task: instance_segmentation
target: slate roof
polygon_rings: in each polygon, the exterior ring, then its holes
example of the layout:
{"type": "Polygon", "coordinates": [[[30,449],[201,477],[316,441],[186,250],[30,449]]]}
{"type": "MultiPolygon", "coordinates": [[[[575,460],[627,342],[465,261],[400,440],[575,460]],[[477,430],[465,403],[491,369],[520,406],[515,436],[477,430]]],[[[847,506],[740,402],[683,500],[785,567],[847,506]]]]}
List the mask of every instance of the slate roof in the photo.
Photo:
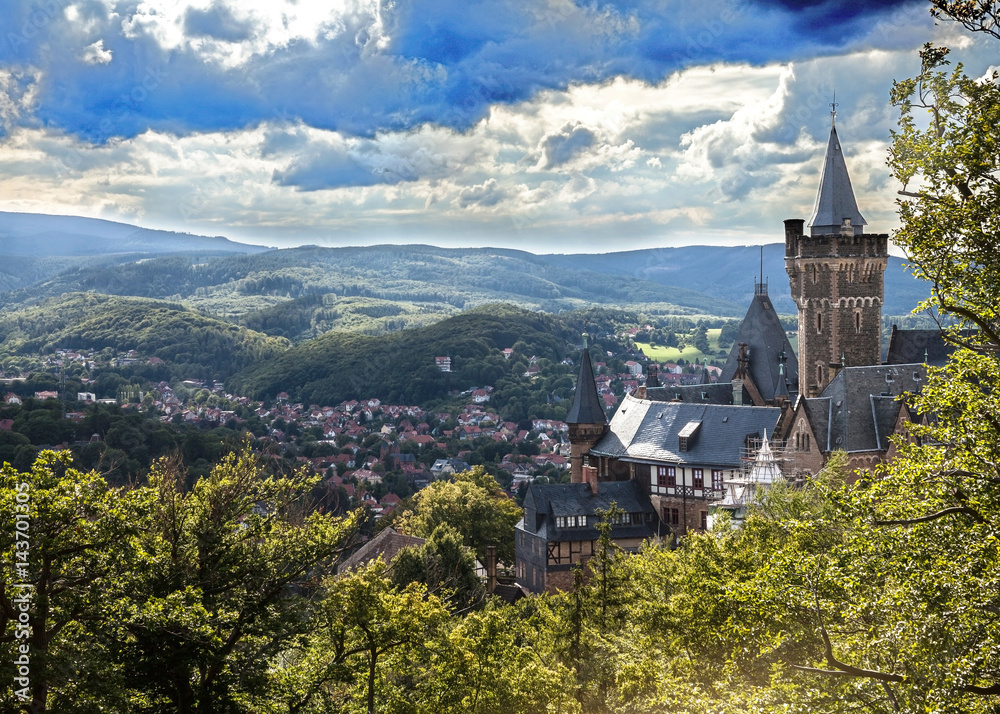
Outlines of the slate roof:
{"type": "MultiPolygon", "coordinates": [[[[676,401],[706,404],[731,405],[733,401],[733,388],[731,382],[719,382],[714,384],[682,385],[647,388],[647,397],[650,401],[665,402],[676,401]]],[[[750,404],[750,395],[744,387],[743,392],[743,404],[750,404]]]]}
{"type": "Polygon", "coordinates": [[[911,364],[847,367],[842,369],[818,397],[804,399],[805,407],[823,451],[843,450],[848,452],[885,451],[889,445],[888,440],[903,404],[895,399],[903,394],[919,392],[926,382],[926,367],[923,363],[911,364]]]}
{"type": "Polygon", "coordinates": [[[581,358],[581,364],[572,405],[565,420],[567,424],[607,424],[607,418],[603,408],[603,404],[596,387],[589,349],[585,346],[581,358]]]}
{"type": "Polygon", "coordinates": [[[902,330],[893,325],[890,338],[885,364],[901,364],[925,362],[935,366],[943,366],[955,349],[954,345],[947,343],[943,338],[940,330],[902,330]]]}
{"type": "Polygon", "coordinates": [[[592,454],[627,460],[700,464],[724,467],[739,468],[742,448],[748,436],[763,437],[765,431],[769,434],[773,433],[781,414],[781,408],[651,401],[626,396],[610,423],[608,433],[591,449],[592,454]],[[680,451],[679,433],[691,422],[700,422],[701,426],[689,442],[687,451],[680,451]]]}
{"type": "Polygon", "coordinates": [[[588,527],[555,529],[555,517],[584,515],[593,517],[597,510],[610,508],[612,503],[627,513],[641,513],[649,515],[649,523],[612,526],[612,538],[648,538],[656,535],[658,527],[656,512],[651,503],[648,494],[644,493],[640,484],[632,479],[627,481],[598,482],[596,495],[588,483],[552,484],[530,484],[524,500],[524,519],[517,525],[550,541],[563,540],[596,540],[600,535],[597,529],[591,525],[595,519],[588,519],[588,527]]]}
{"type": "MultiPolygon", "coordinates": [[[[765,285],[763,290],[758,287],[720,376],[720,382],[730,383],[739,368],[738,360],[740,343],[747,343],[749,355],[749,373],[762,398],[771,403],[778,389],[779,369],[779,354],[784,351],[786,358],[785,366],[786,392],[798,392],[798,364],[796,355],[790,344],[787,335],[767,294],[765,285]]],[[[745,399],[743,404],[750,404],[749,399],[745,399]]]]}
{"type": "Polygon", "coordinates": [[[844,218],[850,218],[855,234],[861,234],[867,222],[859,211],[836,129],[836,125],[832,126],[816,199],[812,216],[808,223],[811,229],[811,236],[839,233],[844,218]]]}

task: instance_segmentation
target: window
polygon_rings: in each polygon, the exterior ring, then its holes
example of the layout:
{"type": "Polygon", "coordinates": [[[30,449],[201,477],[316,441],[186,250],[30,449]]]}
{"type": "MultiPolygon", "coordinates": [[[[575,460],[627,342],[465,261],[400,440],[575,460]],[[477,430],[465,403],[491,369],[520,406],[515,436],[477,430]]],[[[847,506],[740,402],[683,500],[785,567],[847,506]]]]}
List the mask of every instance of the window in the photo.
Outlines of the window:
{"type": "Polygon", "coordinates": [[[680,521],[680,513],[678,508],[670,507],[663,507],[663,520],[666,525],[679,525],[680,521]]]}
{"type": "Polygon", "coordinates": [[[703,530],[708,530],[708,515],[709,515],[707,511],[700,511],[700,528],[703,530]]]}
{"type": "Polygon", "coordinates": [[[861,310],[856,311],[854,316],[855,318],[855,328],[857,333],[860,333],[861,327],[861,310]]]}
{"type": "Polygon", "coordinates": [[[723,474],[722,470],[716,469],[712,469],[712,489],[716,491],[720,491],[724,489],[723,478],[723,474]]]}
{"type": "Polygon", "coordinates": [[[823,366],[820,364],[816,364],[816,381],[817,385],[822,386],[823,384],[823,366]]]}
{"type": "Polygon", "coordinates": [[[692,470],[693,484],[693,488],[698,489],[703,489],[704,487],[703,469],[696,468],[692,470]]]}
{"type": "Polygon", "coordinates": [[[822,313],[817,313],[816,318],[816,327],[817,333],[822,333],[823,325],[823,317],[822,313]]]}
{"type": "Polygon", "coordinates": [[[587,526],[587,515],[577,515],[573,516],[556,516],[556,528],[560,529],[565,528],[582,528],[587,526]]]}
{"type": "Polygon", "coordinates": [[[676,472],[674,466],[657,466],[657,485],[661,487],[676,487],[676,472]]]}

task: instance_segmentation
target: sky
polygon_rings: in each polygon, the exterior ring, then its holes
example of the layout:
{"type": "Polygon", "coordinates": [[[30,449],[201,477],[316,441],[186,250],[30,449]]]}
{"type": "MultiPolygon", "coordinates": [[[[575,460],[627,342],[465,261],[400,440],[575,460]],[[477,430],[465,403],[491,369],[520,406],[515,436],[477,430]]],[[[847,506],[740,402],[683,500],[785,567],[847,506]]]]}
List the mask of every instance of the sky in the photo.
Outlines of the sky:
{"type": "Polygon", "coordinates": [[[943,44],[975,75],[1000,62],[995,45],[931,18],[927,0],[864,2],[857,0],[629,0],[581,2],[558,0],[7,0],[0,8],[0,210],[95,217],[274,246],[398,243],[507,247],[542,253],[602,252],[677,245],[744,245],[782,241],[782,219],[810,217],[836,94],[838,131],[868,232],[890,232],[895,226],[895,187],[884,161],[896,115],[887,98],[893,80],[913,76],[919,69],[918,49],[927,41],[943,44]]]}

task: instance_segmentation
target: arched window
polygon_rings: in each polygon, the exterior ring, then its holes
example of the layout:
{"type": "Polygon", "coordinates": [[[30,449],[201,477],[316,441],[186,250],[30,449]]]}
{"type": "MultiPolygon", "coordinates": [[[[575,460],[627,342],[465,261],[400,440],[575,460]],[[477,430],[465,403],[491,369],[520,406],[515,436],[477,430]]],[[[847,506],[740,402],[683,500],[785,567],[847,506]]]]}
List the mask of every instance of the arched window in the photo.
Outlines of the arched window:
{"type": "Polygon", "coordinates": [[[822,313],[817,313],[816,318],[816,327],[817,333],[822,333],[823,325],[823,317],[822,313]]]}
{"type": "Polygon", "coordinates": [[[855,319],[855,328],[857,333],[860,333],[861,325],[861,310],[856,310],[854,315],[855,319]]]}
{"type": "Polygon", "coordinates": [[[818,280],[818,268],[816,265],[812,265],[811,268],[812,278],[812,282],[815,284],[818,280]]]}
{"type": "Polygon", "coordinates": [[[823,366],[820,364],[816,364],[816,383],[819,387],[823,385],[823,366]]]}

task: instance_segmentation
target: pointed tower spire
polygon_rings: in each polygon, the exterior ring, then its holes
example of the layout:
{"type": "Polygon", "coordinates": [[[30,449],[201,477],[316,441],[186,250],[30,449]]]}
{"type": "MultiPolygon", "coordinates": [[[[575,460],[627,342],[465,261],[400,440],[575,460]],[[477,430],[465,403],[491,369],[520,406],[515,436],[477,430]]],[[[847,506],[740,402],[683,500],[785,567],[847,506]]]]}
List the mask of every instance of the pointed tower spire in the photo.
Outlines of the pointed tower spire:
{"type": "Polygon", "coordinates": [[[608,424],[602,401],[597,390],[586,335],[584,333],[584,346],[581,356],[580,369],[572,405],[566,417],[571,447],[570,464],[572,483],[583,482],[583,467],[591,449],[603,436],[607,430],[608,424]]]}
{"type": "Polygon", "coordinates": [[[787,353],[783,350],[779,353],[778,360],[778,375],[774,390],[774,401],[775,405],[779,405],[789,400],[790,396],[788,388],[787,379],[785,373],[785,364],[787,360],[787,353]]]}
{"type": "Polygon", "coordinates": [[[597,390],[588,346],[586,346],[588,335],[584,334],[584,347],[581,357],[581,365],[572,405],[567,415],[567,423],[592,424],[606,424],[607,420],[600,397],[597,390]]]}
{"type": "Polygon", "coordinates": [[[831,131],[813,212],[809,224],[812,235],[825,235],[849,231],[859,236],[867,222],[861,214],[858,208],[835,124],[836,110],[835,101],[833,105],[831,131]]]}

